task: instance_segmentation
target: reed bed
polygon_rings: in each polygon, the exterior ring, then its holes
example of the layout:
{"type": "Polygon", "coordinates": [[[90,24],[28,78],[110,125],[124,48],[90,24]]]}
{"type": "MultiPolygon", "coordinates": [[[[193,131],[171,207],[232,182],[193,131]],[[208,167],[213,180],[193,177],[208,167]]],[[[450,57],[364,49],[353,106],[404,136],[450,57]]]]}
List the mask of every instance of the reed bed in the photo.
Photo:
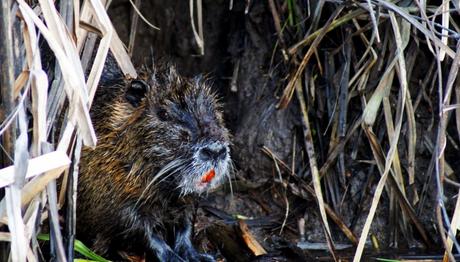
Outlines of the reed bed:
{"type": "Polygon", "coordinates": [[[29,1],[20,0],[16,1],[2,1],[1,17],[1,42],[2,79],[1,86],[2,108],[2,122],[0,131],[2,136],[2,168],[0,172],[0,186],[4,191],[0,207],[0,223],[3,229],[1,240],[9,243],[9,247],[3,248],[0,257],[14,261],[35,261],[40,257],[37,236],[44,221],[49,221],[51,254],[59,261],[73,260],[73,255],[75,228],[75,212],[76,186],[78,179],[78,161],[82,145],[95,147],[97,140],[89,115],[89,109],[99,81],[107,54],[110,48],[125,74],[135,77],[136,73],[120,40],[114,31],[103,2],[98,0],[79,1],[61,1],[58,10],[54,2],[49,0],[29,1]],[[55,58],[54,77],[52,83],[41,61],[42,41],[46,42],[55,58]],[[67,192],[66,228],[61,232],[58,212],[63,206],[67,192]],[[89,60],[94,51],[94,41],[89,41],[88,31],[101,38],[91,65],[81,63],[89,60]],[[59,188],[55,185],[58,177],[63,177],[59,188]],[[89,72],[86,78],[85,72],[89,72]]]}
{"type": "MultiPolygon", "coordinates": [[[[444,0],[435,5],[422,1],[398,1],[372,0],[351,2],[334,1],[268,0],[278,40],[275,49],[284,59],[272,62],[281,64],[290,69],[277,106],[281,111],[295,100],[302,119],[302,142],[309,160],[306,164],[311,172],[312,184],[304,187],[316,198],[331,256],[337,259],[330,222],[334,222],[355,246],[354,261],[360,261],[378,208],[382,203],[382,194],[386,191],[391,228],[409,237],[415,230],[424,246],[443,245],[445,252],[444,261],[455,261],[452,249],[459,253],[460,246],[455,236],[460,224],[460,202],[458,198],[452,213],[447,211],[445,202],[454,199],[445,197],[446,186],[460,193],[460,187],[452,167],[457,165],[446,160],[445,152],[454,152],[460,136],[460,86],[458,73],[460,60],[459,2],[444,0]],[[372,152],[364,162],[372,164],[378,171],[366,220],[359,232],[354,232],[341,218],[337,211],[346,194],[347,180],[346,158],[358,162],[360,153],[372,152]],[[433,243],[434,236],[419,217],[427,211],[423,204],[430,184],[435,184],[437,204],[435,212],[437,232],[443,243],[433,243]],[[434,136],[418,137],[420,103],[429,104],[433,111],[430,123],[421,127],[434,132],[434,136]],[[421,144],[432,153],[428,170],[419,170],[417,147],[421,144]],[[327,128],[319,131],[314,124],[320,121],[327,122],[327,128]],[[421,74],[420,63],[427,64],[421,74]]],[[[0,247],[0,258],[15,261],[36,261],[41,257],[37,237],[46,220],[49,224],[51,255],[60,261],[73,260],[75,233],[75,207],[79,157],[82,146],[95,147],[97,140],[89,115],[89,111],[109,48],[126,76],[137,77],[127,51],[116,33],[106,12],[107,4],[105,0],[61,1],[58,8],[52,0],[5,0],[1,2],[0,19],[1,105],[0,118],[1,152],[0,187],[2,191],[0,206],[0,241],[8,244],[0,247]],[[46,72],[40,44],[44,40],[49,46],[55,61],[52,77],[46,72]],[[59,210],[65,214],[65,227],[60,227],[59,210]],[[99,44],[93,60],[96,38],[99,44]],[[63,183],[56,184],[58,177],[63,183]]],[[[194,10],[190,8],[191,25],[201,53],[205,50],[202,22],[202,1],[197,0],[197,31],[194,10]]],[[[274,161],[289,168],[268,149],[263,149],[274,161]]],[[[131,34],[129,49],[131,53],[135,34],[131,34]]],[[[141,1],[131,2],[136,7],[141,1]]]]}
{"type": "MultiPolygon", "coordinates": [[[[454,199],[445,197],[445,186],[458,190],[451,164],[458,165],[458,151],[454,149],[457,158],[449,164],[444,156],[446,151],[456,147],[460,132],[458,107],[460,90],[458,76],[460,58],[459,5],[448,1],[443,1],[436,5],[422,1],[385,1],[337,2],[319,1],[314,3],[299,1],[280,1],[270,0],[270,5],[277,32],[279,49],[286,56],[284,64],[291,69],[277,107],[284,108],[295,98],[299,101],[304,135],[303,142],[307,151],[314,189],[331,254],[335,253],[326,210],[324,195],[335,210],[339,210],[342,202],[346,199],[348,183],[347,173],[351,165],[345,161],[359,162],[359,153],[372,152],[371,160],[380,173],[364,225],[360,230],[353,261],[360,261],[378,206],[382,204],[382,192],[388,193],[390,230],[399,230],[406,236],[412,235],[412,228],[428,248],[445,245],[445,260],[455,261],[451,251],[454,242],[457,254],[460,250],[455,237],[458,227],[458,205],[453,212],[453,216],[448,215],[445,202],[454,199]],[[443,243],[434,242],[434,238],[420,218],[423,214],[434,212],[423,207],[428,183],[435,183],[437,229],[443,243]],[[426,139],[430,141],[432,158],[428,169],[418,168],[417,144],[426,139]],[[419,123],[421,99],[425,100],[433,111],[430,125],[419,123]],[[427,131],[423,137],[417,137],[417,127],[427,131]],[[450,126],[456,138],[451,140],[447,131],[450,126]],[[311,26],[306,28],[303,21],[308,21],[311,26]],[[426,134],[431,132],[435,134],[433,139],[426,134]],[[319,120],[328,125],[317,125],[319,120]],[[425,68],[416,63],[426,63],[425,68]],[[313,135],[312,130],[322,133],[313,135]]],[[[349,236],[348,229],[337,223],[344,233],[349,236]]]]}

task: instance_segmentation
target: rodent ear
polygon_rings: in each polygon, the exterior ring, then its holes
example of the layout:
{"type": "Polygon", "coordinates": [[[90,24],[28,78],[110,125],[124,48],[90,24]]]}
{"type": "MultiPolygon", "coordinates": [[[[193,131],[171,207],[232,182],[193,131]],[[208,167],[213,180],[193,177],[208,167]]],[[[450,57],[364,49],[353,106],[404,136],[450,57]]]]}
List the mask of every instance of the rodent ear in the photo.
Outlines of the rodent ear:
{"type": "Polygon", "coordinates": [[[132,106],[137,107],[138,107],[142,99],[148,91],[149,91],[150,87],[145,81],[141,80],[133,80],[127,90],[125,94],[126,99],[132,106]]]}

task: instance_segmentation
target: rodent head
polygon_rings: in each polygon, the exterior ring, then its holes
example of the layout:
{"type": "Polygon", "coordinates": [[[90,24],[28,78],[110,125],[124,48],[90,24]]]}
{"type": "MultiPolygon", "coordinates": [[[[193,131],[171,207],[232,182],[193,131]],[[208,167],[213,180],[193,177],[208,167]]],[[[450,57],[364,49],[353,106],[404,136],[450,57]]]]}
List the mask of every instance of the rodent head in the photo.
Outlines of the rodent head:
{"type": "Polygon", "coordinates": [[[174,68],[165,74],[151,74],[148,79],[130,81],[122,99],[113,108],[116,122],[111,125],[117,126],[120,134],[126,133],[135,148],[136,154],[128,161],[137,162],[147,161],[131,168],[131,172],[149,176],[147,188],[161,183],[168,184],[167,188],[173,189],[180,194],[185,195],[191,193],[202,193],[219,185],[225,177],[229,175],[230,159],[229,134],[223,123],[221,107],[215,95],[210,89],[206,82],[198,78],[190,80],[181,77],[176,74],[174,68]],[[122,107],[126,116],[122,118],[117,110],[122,107]],[[153,167],[150,174],[144,173],[146,168],[153,167]]]}

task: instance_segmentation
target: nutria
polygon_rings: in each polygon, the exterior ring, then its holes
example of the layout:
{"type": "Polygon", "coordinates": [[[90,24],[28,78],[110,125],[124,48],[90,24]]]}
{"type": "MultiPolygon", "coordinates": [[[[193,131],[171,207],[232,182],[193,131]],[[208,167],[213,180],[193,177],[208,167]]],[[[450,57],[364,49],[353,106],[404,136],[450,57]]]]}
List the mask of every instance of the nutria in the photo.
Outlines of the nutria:
{"type": "Polygon", "coordinates": [[[120,251],[135,256],[145,257],[149,260],[170,261],[214,261],[211,256],[198,253],[191,244],[190,199],[219,185],[228,174],[230,158],[229,143],[229,134],[223,123],[220,103],[206,81],[200,78],[189,79],[179,76],[173,67],[169,66],[165,69],[156,69],[143,74],[139,79],[131,80],[109,77],[113,81],[106,81],[98,89],[91,111],[91,115],[98,139],[98,143],[95,149],[85,148],[82,154],[78,187],[77,216],[77,237],[89,243],[96,252],[113,260],[119,260],[120,251]]]}

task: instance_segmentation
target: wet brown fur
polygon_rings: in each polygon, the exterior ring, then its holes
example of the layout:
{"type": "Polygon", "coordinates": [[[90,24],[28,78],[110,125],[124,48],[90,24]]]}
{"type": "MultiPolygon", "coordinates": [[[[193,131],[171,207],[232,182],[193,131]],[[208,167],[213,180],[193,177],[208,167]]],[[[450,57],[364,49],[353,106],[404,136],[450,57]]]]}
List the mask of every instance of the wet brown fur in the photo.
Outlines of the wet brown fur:
{"type": "Polygon", "coordinates": [[[93,249],[104,256],[117,251],[111,249],[124,249],[130,252],[144,252],[144,240],[142,236],[147,229],[164,235],[166,224],[181,223],[185,210],[189,208],[188,200],[180,195],[170,182],[157,183],[147,188],[153,177],[166,164],[182,154],[181,149],[187,150],[191,145],[190,131],[177,124],[165,122],[159,119],[157,109],[171,107],[175,104],[187,104],[184,98],[196,96],[195,112],[191,113],[198,120],[201,114],[207,116],[197,122],[200,127],[198,133],[199,139],[212,139],[228,142],[229,135],[223,124],[219,103],[204,81],[193,79],[186,79],[177,75],[174,69],[167,69],[166,72],[144,72],[144,80],[151,86],[137,107],[127,101],[125,96],[130,84],[131,80],[121,79],[114,85],[99,87],[91,113],[98,139],[98,143],[95,149],[85,148],[82,153],[78,192],[77,217],[77,236],[91,245],[93,249]],[[202,96],[204,100],[201,106],[198,96],[202,96]]]}

